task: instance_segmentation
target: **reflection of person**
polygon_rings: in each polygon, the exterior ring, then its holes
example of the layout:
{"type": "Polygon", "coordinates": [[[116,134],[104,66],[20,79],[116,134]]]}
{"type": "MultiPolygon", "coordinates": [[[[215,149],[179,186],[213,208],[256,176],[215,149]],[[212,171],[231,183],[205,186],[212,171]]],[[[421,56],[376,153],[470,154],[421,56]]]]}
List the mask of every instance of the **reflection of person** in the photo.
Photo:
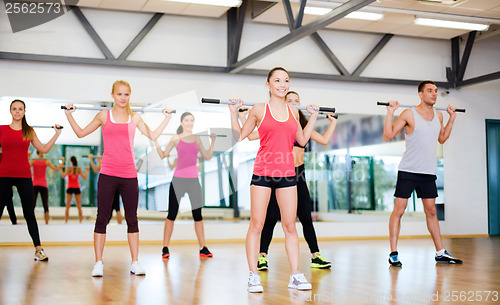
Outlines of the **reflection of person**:
{"type": "Polygon", "coordinates": [[[55,125],[55,134],[47,144],[42,144],[38,138],[33,128],[27,124],[25,113],[25,103],[20,100],[14,100],[10,106],[10,110],[12,117],[12,123],[9,125],[0,125],[0,141],[2,148],[2,161],[0,164],[0,210],[3,210],[5,204],[11,197],[12,191],[12,187],[16,186],[21,202],[24,217],[27,223],[28,229],[35,248],[35,260],[44,261],[49,260],[41,247],[38,227],[34,212],[33,184],[32,184],[30,167],[28,159],[28,150],[30,143],[39,151],[43,153],[50,151],[61,132],[59,125],[55,125]]]}
{"type": "Polygon", "coordinates": [[[72,156],[70,159],[71,167],[66,167],[66,171],[61,171],[61,175],[63,179],[68,177],[66,188],[66,196],[65,217],[65,221],[67,224],[69,217],[69,209],[71,205],[71,200],[74,194],[76,205],[78,210],[79,222],[82,223],[81,193],[79,181],[79,176],[86,180],[89,172],[89,166],[86,167],[86,173],[84,174],[81,168],[78,167],[78,163],[76,157],[72,156]]]}
{"type": "Polygon", "coordinates": [[[249,228],[246,238],[246,251],[249,270],[248,292],[262,292],[263,290],[257,270],[259,240],[266,216],[266,212],[272,190],[275,189],[277,201],[281,212],[282,225],[285,235],[285,246],[291,271],[288,287],[301,290],[311,290],[311,285],[302,273],[298,272],[299,258],[299,245],[295,222],[297,214],[297,193],[293,154],[292,151],[294,138],[301,145],[305,145],[309,139],[313,130],[313,126],[318,116],[318,112],[308,107],[308,111],[311,115],[309,122],[303,130],[298,121],[298,109],[287,106],[285,97],[289,89],[289,73],[281,67],[275,67],[267,75],[266,87],[270,90],[270,100],[266,103],[258,104],[252,107],[245,123],[241,128],[238,119],[238,108],[242,106],[242,100],[232,100],[238,104],[229,105],[231,116],[231,122],[233,134],[238,142],[243,140],[251,134],[255,127],[258,127],[260,139],[260,147],[256,157],[250,190],[251,196],[251,211],[249,228]]]}
{"type": "MultiPolygon", "coordinates": [[[[324,259],[320,253],[311,215],[312,207],[312,202],[305,178],[305,170],[304,161],[305,147],[294,141],[293,146],[293,153],[296,177],[297,179],[297,215],[303,227],[303,234],[306,241],[312,254],[311,263],[312,268],[326,269],[331,267],[331,262],[324,259]]],[[[280,217],[280,211],[276,199],[275,189],[271,194],[271,198],[267,210],[265,222],[262,230],[260,242],[260,255],[257,268],[259,271],[268,269],[268,262],[267,257],[269,246],[271,242],[275,226],[280,217]]],[[[328,144],[334,132],[337,121],[332,115],[329,115],[330,125],[323,135],[315,131],[312,132],[311,139],[323,145],[328,144]]],[[[299,95],[295,92],[289,91],[286,96],[286,102],[290,105],[300,105],[300,100],[299,95]]],[[[302,112],[299,111],[299,122],[302,128],[306,126],[308,121],[302,112]]],[[[258,132],[253,132],[249,138],[258,138],[258,132]]],[[[241,116],[242,122],[246,119],[241,116]]]]}
{"type": "Polygon", "coordinates": [[[433,107],[436,102],[438,89],[433,81],[422,81],[418,87],[418,93],[421,100],[419,105],[403,111],[393,125],[394,112],[399,106],[398,101],[391,101],[387,109],[387,115],[384,126],[384,140],[388,141],[395,137],[405,127],[405,134],[406,149],[404,153],[398,169],[398,175],[396,187],[394,208],[389,221],[389,228],[391,252],[389,259],[391,266],[401,267],[402,265],[398,258],[397,243],[401,226],[401,220],[412,192],[416,190],[418,197],[422,199],[426,216],[427,226],[432,238],[437,252],[435,258],[436,262],[459,264],[463,262],[451,256],[443,247],[435,205],[435,199],[438,195],[436,186],[437,150],[437,142],[443,144],[449,137],[456,117],[455,108],[449,105],[447,111],[450,117],[445,127],[443,124],[443,116],[441,112],[436,111],[433,107]]]}
{"type": "MultiPolygon", "coordinates": [[[[120,194],[119,189],[117,189],[114,195],[111,214],[109,219],[108,222],[109,223],[112,217],[112,211],[115,210],[118,224],[121,224],[123,218],[121,214],[120,207],[120,194]]],[[[101,158],[99,157],[94,157],[93,153],[88,155],[88,156],[91,167],[94,172],[94,173],[98,173],[100,171],[101,165],[101,158]],[[94,162],[94,158],[96,159],[96,163],[94,162]]]]}
{"type": "Polygon", "coordinates": [[[44,210],[44,215],[45,223],[48,224],[49,220],[49,210],[48,205],[49,193],[47,181],[46,172],[47,167],[57,172],[63,167],[65,158],[61,156],[60,163],[57,167],[48,159],[43,159],[44,155],[38,151],[36,151],[37,159],[33,159],[30,161],[30,165],[33,169],[33,176],[34,198],[34,207],[36,207],[36,203],[38,194],[40,194],[44,210]]]}
{"type": "Polygon", "coordinates": [[[215,134],[211,134],[211,145],[207,152],[204,148],[200,137],[192,134],[194,122],[194,117],[190,112],[186,112],[181,115],[181,124],[177,130],[177,134],[171,138],[164,151],[161,148],[157,141],[155,143],[158,153],[162,159],[168,156],[173,148],[176,147],[178,157],[172,166],[168,161],[171,170],[175,165],[175,170],[169,191],[169,200],[168,215],[164,227],[164,234],[162,254],[162,258],[169,258],[170,254],[168,248],[173,230],[174,222],[178,213],[180,200],[187,192],[191,203],[195,229],[200,248],[199,253],[200,257],[211,257],[213,256],[206,246],[205,241],[203,220],[201,211],[202,203],[202,192],[198,177],[197,157],[199,152],[205,160],[210,160],[213,155],[213,151],[215,139],[215,134]]]}
{"type": "MultiPolygon", "coordinates": [[[[10,194],[5,196],[7,198],[8,198],[6,202],[4,203],[6,208],[8,212],[8,214],[12,224],[15,225],[17,224],[17,216],[16,216],[14,207],[13,202],[13,193],[11,188],[10,190],[10,194]]],[[[2,156],[2,149],[0,145],[0,162],[1,164],[2,156]]],[[[0,211],[0,220],[1,218],[4,210],[3,207],[0,211]]]]}
{"type": "Polygon", "coordinates": [[[171,114],[169,109],[163,109],[165,117],[157,129],[152,132],[138,113],[132,112],[129,102],[131,91],[130,85],[124,81],[116,81],[112,87],[111,95],[114,100],[114,107],[110,110],[100,111],[88,125],[83,129],[77,124],[72,115],[75,110],[73,105],[67,105],[65,113],[72,128],[78,137],[83,137],[93,132],[101,126],[104,146],[104,150],[99,178],[97,191],[98,203],[97,217],[94,232],[94,246],[96,261],[91,275],[98,277],[103,276],[103,266],[102,259],[106,235],[106,228],[112,209],[113,198],[117,188],[122,196],[127,224],[128,239],[132,260],[130,272],[136,275],[146,275],[138,260],[139,242],[139,230],[137,217],[138,197],[139,193],[133,145],[136,128],[140,130],[145,136],[154,141],[158,138],[170,120],[171,114]]]}

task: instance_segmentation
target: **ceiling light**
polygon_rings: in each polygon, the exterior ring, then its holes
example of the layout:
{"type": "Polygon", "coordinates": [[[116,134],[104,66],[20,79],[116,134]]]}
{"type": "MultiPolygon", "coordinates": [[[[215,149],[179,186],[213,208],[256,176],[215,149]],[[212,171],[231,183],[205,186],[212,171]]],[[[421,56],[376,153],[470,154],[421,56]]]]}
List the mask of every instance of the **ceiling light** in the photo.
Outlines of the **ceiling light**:
{"type": "Polygon", "coordinates": [[[414,21],[415,24],[419,25],[437,27],[470,30],[485,31],[489,29],[489,25],[473,23],[460,22],[435,19],[424,18],[420,18],[416,17],[414,21]]]}
{"type": "MultiPolygon", "coordinates": [[[[379,20],[383,18],[383,14],[378,13],[374,13],[362,12],[355,11],[350,13],[343,18],[355,19],[366,20],[374,21],[379,20]]],[[[304,12],[305,14],[314,15],[324,15],[332,11],[332,9],[328,8],[316,7],[306,6],[304,12]]]]}
{"type": "Polygon", "coordinates": [[[242,1],[240,0],[165,0],[163,1],[173,2],[177,2],[193,4],[209,5],[216,6],[233,7],[237,7],[241,5],[242,1]]]}

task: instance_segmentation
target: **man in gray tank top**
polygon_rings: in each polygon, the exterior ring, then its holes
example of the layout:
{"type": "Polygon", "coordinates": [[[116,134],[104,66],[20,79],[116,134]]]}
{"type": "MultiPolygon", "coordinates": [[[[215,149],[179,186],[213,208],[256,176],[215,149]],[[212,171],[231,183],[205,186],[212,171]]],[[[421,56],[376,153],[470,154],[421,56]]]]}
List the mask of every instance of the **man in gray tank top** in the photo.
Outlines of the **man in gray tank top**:
{"type": "Polygon", "coordinates": [[[436,250],[435,260],[439,263],[462,264],[462,261],[451,256],[443,247],[440,230],[435,207],[435,200],[437,196],[436,179],[437,155],[437,142],[443,144],[449,138],[456,116],[455,107],[448,105],[447,110],[449,117],[447,124],[443,127],[443,114],[433,108],[437,98],[437,87],[433,81],[422,81],[418,87],[418,93],[421,100],[420,104],[410,109],[405,109],[393,124],[394,111],[399,107],[398,101],[391,101],[387,109],[387,115],[384,126],[384,140],[389,141],[401,132],[405,127],[405,140],[406,148],[399,166],[395,195],[395,205],[389,221],[389,229],[391,252],[389,256],[389,263],[395,267],[401,267],[402,263],[398,259],[397,245],[401,224],[401,220],[412,192],[416,190],[417,196],[422,199],[428,229],[433,240],[436,250]]]}

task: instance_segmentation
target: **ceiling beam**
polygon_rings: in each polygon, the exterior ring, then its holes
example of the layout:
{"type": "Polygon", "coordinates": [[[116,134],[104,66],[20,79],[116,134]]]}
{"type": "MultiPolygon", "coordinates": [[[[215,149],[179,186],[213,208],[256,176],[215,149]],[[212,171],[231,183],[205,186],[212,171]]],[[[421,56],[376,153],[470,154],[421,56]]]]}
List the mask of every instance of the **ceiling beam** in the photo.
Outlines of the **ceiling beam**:
{"type": "Polygon", "coordinates": [[[376,0],[351,0],[336,8],[312,22],[295,30],[281,38],[258,51],[237,62],[229,67],[229,71],[232,73],[236,73],[246,68],[247,66],[272,53],[279,49],[291,44],[296,41],[310,35],[320,29],[342,18],[348,14],[361,8],[366,6],[375,1],[376,0]]]}
{"type": "Polygon", "coordinates": [[[87,19],[82,12],[79,7],[75,6],[71,6],[72,10],[76,16],[79,21],[87,32],[91,38],[98,47],[101,52],[102,52],[106,59],[115,59],[114,55],[113,55],[109,49],[100,37],[87,19]]]}
{"type": "Polygon", "coordinates": [[[348,71],[327,45],[326,43],[320,36],[317,32],[313,32],[310,36],[323,53],[327,58],[334,66],[341,75],[351,75],[348,71]]]}
{"type": "Polygon", "coordinates": [[[379,42],[366,57],[361,63],[355,70],[352,74],[354,76],[360,76],[360,75],[363,71],[372,61],[389,41],[394,35],[395,34],[385,34],[379,42]]]}
{"type": "Polygon", "coordinates": [[[143,40],[145,37],[151,30],[161,18],[164,14],[162,13],[155,13],[153,16],[138,34],[126,48],[120,55],[117,60],[125,60],[133,51],[143,40]]]}
{"type": "Polygon", "coordinates": [[[462,87],[481,83],[495,80],[500,79],[500,71],[496,72],[469,79],[457,82],[457,87],[462,87]]]}
{"type": "Polygon", "coordinates": [[[471,31],[468,36],[468,37],[460,65],[458,69],[457,76],[457,81],[462,81],[464,77],[466,68],[468,64],[468,60],[469,60],[472,49],[477,32],[478,31],[471,31]]]}

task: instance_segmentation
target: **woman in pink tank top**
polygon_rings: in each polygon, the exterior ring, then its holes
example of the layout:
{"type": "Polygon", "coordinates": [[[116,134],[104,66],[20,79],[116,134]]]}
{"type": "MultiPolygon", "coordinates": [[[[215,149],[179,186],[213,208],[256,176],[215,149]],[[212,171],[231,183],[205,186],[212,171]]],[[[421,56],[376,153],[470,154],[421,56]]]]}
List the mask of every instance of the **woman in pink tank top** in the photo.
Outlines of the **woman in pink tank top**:
{"type": "Polygon", "coordinates": [[[47,167],[51,168],[54,171],[59,172],[62,168],[64,164],[65,158],[61,156],[59,165],[56,167],[49,159],[45,159],[43,154],[37,150],[36,153],[38,158],[30,160],[30,165],[33,170],[32,181],[33,179],[34,197],[34,208],[36,205],[38,194],[40,194],[44,210],[44,215],[45,223],[48,224],[50,216],[49,215],[48,201],[49,199],[49,192],[47,182],[46,171],[47,167]]]}
{"type": "Polygon", "coordinates": [[[132,111],[129,103],[131,91],[130,85],[126,81],[120,80],[113,83],[111,95],[114,101],[114,107],[110,110],[101,110],[83,130],[76,122],[72,115],[75,110],[72,104],[66,105],[65,113],[72,128],[78,137],[84,137],[101,127],[104,146],[104,151],[101,163],[101,171],[99,177],[97,194],[98,200],[98,210],[94,233],[94,244],[96,260],[91,275],[97,277],[103,277],[103,266],[102,259],[106,235],[106,228],[112,209],[113,199],[118,188],[123,201],[127,225],[128,239],[132,260],[130,267],[130,273],[137,275],[146,275],[138,260],[139,242],[139,230],[137,218],[138,197],[139,193],[133,146],[136,128],[147,137],[154,141],[159,137],[170,120],[172,111],[166,107],[163,111],[164,118],[158,127],[153,131],[146,124],[140,114],[132,111]]]}
{"type": "Polygon", "coordinates": [[[289,74],[284,68],[276,67],[268,73],[266,85],[270,92],[270,100],[266,103],[255,105],[249,112],[248,118],[241,128],[238,119],[238,108],[242,106],[242,100],[232,100],[236,105],[229,105],[233,134],[238,142],[243,140],[251,134],[257,126],[260,138],[260,147],[255,160],[254,169],[250,190],[251,196],[251,213],[249,227],[246,239],[246,249],[248,266],[250,271],[248,285],[248,292],[262,292],[263,290],[257,270],[257,264],[259,253],[259,244],[260,236],[266,216],[266,212],[272,190],[275,189],[277,201],[280,208],[282,225],[285,235],[285,245],[291,270],[290,281],[288,287],[301,290],[310,290],[311,286],[302,273],[298,272],[299,258],[299,244],[295,223],[297,212],[297,195],[293,151],[294,138],[300,145],[304,146],[310,138],[318,113],[310,107],[319,108],[313,105],[308,106],[308,110],[311,115],[308,123],[303,130],[298,121],[299,116],[297,108],[289,107],[286,103],[286,95],[289,90],[289,74]]]}
{"type": "Polygon", "coordinates": [[[67,223],[69,218],[69,209],[71,205],[71,200],[74,194],[76,205],[78,210],[79,222],[82,223],[81,193],[79,181],[79,176],[86,180],[89,172],[89,166],[86,166],[86,173],[84,174],[82,170],[78,165],[77,158],[73,155],[70,159],[71,166],[66,168],[65,172],[61,171],[61,175],[64,180],[67,176],[66,193],[65,218],[65,223],[67,223]]]}
{"type": "Polygon", "coordinates": [[[164,152],[156,141],[155,145],[159,154],[162,159],[169,156],[170,152],[175,147],[177,151],[177,158],[175,166],[175,170],[169,191],[169,203],[168,214],[164,228],[164,236],[162,254],[162,258],[169,258],[170,255],[168,247],[173,230],[174,222],[178,213],[180,200],[187,192],[191,203],[195,229],[200,248],[200,257],[211,257],[213,256],[206,246],[205,242],[203,221],[201,212],[202,202],[201,186],[199,182],[197,161],[199,152],[205,160],[210,160],[213,155],[213,151],[215,139],[215,134],[210,134],[211,142],[210,148],[206,151],[199,136],[192,134],[194,122],[194,117],[190,112],[186,112],[181,115],[181,124],[177,131],[177,135],[172,136],[164,152]]]}

